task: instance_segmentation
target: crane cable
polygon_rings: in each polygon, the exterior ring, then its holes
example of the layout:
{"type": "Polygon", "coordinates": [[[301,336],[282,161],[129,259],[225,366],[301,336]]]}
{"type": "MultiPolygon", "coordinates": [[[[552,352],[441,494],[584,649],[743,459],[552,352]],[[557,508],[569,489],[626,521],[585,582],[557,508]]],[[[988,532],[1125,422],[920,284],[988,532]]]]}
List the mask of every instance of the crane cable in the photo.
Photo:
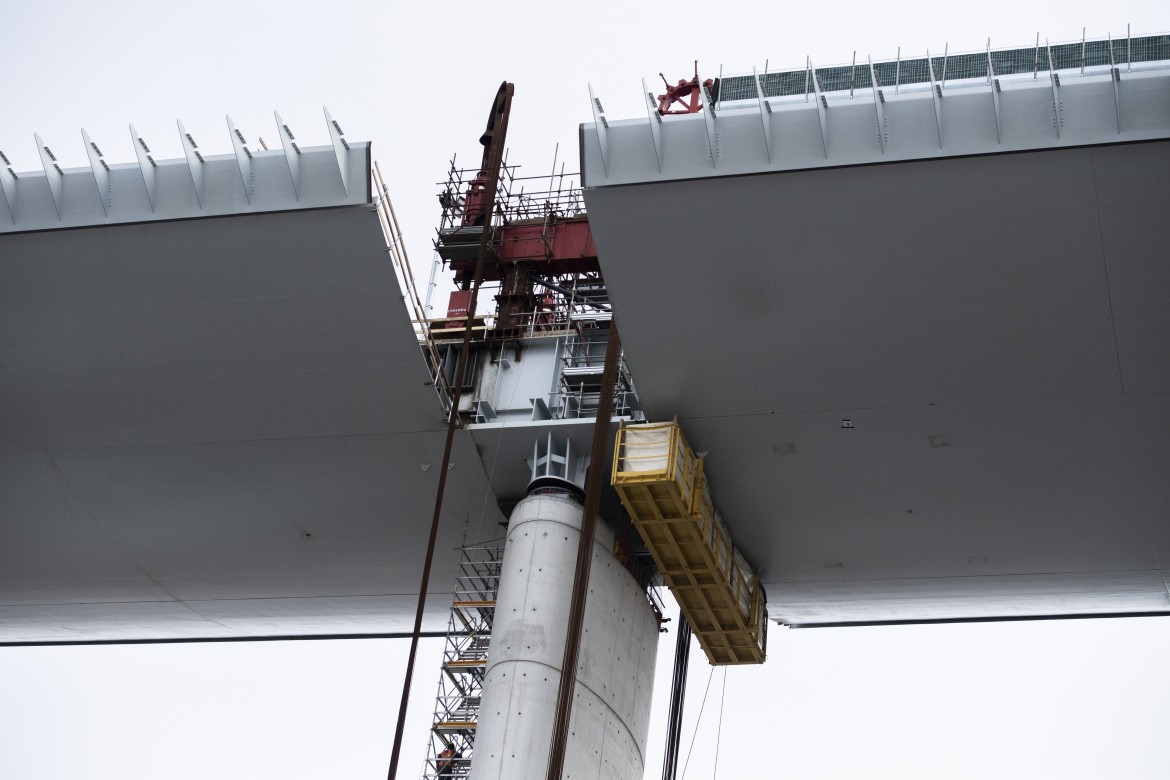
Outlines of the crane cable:
{"type": "Polygon", "coordinates": [[[695,726],[695,728],[684,765],[683,772],[680,779],[685,777],[701,721],[714,672],[716,667],[712,666],[708,681],[700,707],[699,714],[695,726]]]}
{"type": "MultiPolygon", "coordinates": [[[[712,666],[697,720],[680,780],[684,780],[694,746],[696,740],[710,687],[716,667],[712,666]]],[[[720,745],[727,678],[727,670],[724,666],[724,671],[718,720],[713,773],[713,778],[717,772],[719,749],[720,745]]]]}
{"type": "Polygon", "coordinates": [[[713,774],[713,780],[717,774],[718,761],[721,738],[722,725],[727,679],[727,668],[725,665],[721,697],[714,759],[713,774]]]}

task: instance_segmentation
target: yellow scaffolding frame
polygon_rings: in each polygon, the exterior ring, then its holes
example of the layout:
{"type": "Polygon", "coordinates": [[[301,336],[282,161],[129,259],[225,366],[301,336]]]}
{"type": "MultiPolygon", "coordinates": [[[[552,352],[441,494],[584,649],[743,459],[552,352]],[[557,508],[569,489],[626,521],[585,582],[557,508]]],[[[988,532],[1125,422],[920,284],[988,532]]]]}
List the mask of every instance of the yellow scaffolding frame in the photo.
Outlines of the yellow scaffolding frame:
{"type": "Polygon", "coordinates": [[[678,602],[712,665],[762,663],[766,656],[766,599],[757,575],[747,570],[711,500],[702,460],[694,455],[677,423],[625,425],[617,433],[612,482],[663,577],[678,602]]]}

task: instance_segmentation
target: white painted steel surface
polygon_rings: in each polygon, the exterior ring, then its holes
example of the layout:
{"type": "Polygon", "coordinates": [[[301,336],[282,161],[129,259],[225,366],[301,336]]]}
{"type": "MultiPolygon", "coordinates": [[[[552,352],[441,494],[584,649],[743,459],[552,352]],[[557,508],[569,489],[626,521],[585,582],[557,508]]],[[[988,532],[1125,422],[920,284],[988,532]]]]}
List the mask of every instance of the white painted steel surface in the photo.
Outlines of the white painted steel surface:
{"type": "Polygon", "coordinates": [[[282,150],[251,150],[245,155],[237,137],[232,135],[241,152],[223,155],[202,155],[184,133],[182,140],[189,159],[152,160],[142,153],[137,163],[108,163],[109,169],[99,168],[103,180],[96,188],[94,167],[56,169],[42,148],[46,171],[19,173],[9,186],[8,208],[0,208],[0,234],[66,228],[135,223],[367,204],[372,202],[368,184],[370,144],[355,142],[345,158],[349,180],[365,183],[348,191],[339,172],[337,154],[332,146],[303,147],[296,159],[301,190],[295,189],[289,163],[282,150]],[[250,192],[244,191],[243,177],[250,181],[250,192]],[[104,203],[98,192],[104,188],[106,193],[104,203]],[[238,157],[247,162],[246,174],[238,157]]]}
{"type": "MultiPolygon", "coordinates": [[[[606,166],[595,128],[583,127],[583,164],[591,221],[632,368],[651,418],[680,417],[695,448],[713,453],[708,471],[732,535],[764,577],[773,614],[792,623],[1170,610],[1165,561],[1170,560],[1170,272],[1166,265],[1170,129],[1170,69],[1149,62],[1131,73],[1064,75],[1053,105],[1054,81],[1002,78],[1003,91],[949,82],[944,94],[907,86],[880,105],[888,136],[877,137],[872,94],[823,93],[826,101],[749,100],[720,110],[710,139],[704,116],[608,120],[606,166]]],[[[0,167],[0,642],[395,631],[408,628],[444,425],[370,205],[367,144],[346,141],[330,121],[331,146],[251,152],[255,191],[249,203],[235,154],[186,159],[155,160],[131,128],[138,163],[110,163],[105,206],[94,167],[20,172],[0,167]]],[[[533,439],[549,429],[586,445],[588,424],[507,419],[459,432],[440,551],[500,521],[495,501],[521,498],[533,439]]],[[[503,398],[521,397],[536,380],[497,383],[503,398]]],[[[427,626],[440,629],[446,604],[436,605],[427,626]]],[[[435,581],[453,572],[444,552],[435,581]]],[[[608,491],[601,515],[619,511],[608,491]]]]}
{"type": "MultiPolygon", "coordinates": [[[[518,503],[510,520],[472,769],[475,780],[534,780],[544,778],[547,766],[582,513],[581,505],[567,498],[537,494],[518,503]]],[[[658,639],[658,623],[643,590],[612,554],[613,533],[599,523],[593,557],[565,765],[565,777],[616,780],[642,777],[658,639]]]]}
{"type": "Polygon", "coordinates": [[[880,137],[875,127],[873,89],[859,90],[853,100],[847,92],[824,92],[824,100],[796,97],[768,98],[763,108],[757,100],[724,104],[713,118],[707,113],[663,117],[660,128],[652,119],[605,119],[606,156],[600,155],[598,124],[582,125],[583,180],[587,188],[909,160],[987,154],[1166,138],[1170,131],[1170,63],[1153,63],[1113,81],[1108,72],[1063,77],[1057,96],[1061,115],[1054,110],[1053,89],[1047,77],[1034,82],[1029,74],[1000,78],[1002,90],[995,101],[983,79],[948,84],[941,101],[928,85],[903,86],[898,94],[886,87],[878,100],[886,131],[880,137]]]}
{"type": "Polygon", "coordinates": [[[771,160],[767,154],[758,100],[725,107],[716,118],[720,166],[713,170],[702,117],[663,117],[661,173],[647,119],[608,121],[608,161],[603,167],[592,126],[582,127],[590,221],[631,366],[649,419],[679,418],[694,449],[710,453],[706,470],[734,540],[761,574],[772,616],[794,624],[1170,611],[1170,256],[1170,140],[1170,65],[1147,62],[1142,73],[1062,75],[1056,108],[1050,79],[1003,78],[999,130],[988,83],[947,83],[939,139],[931,90],[887,90],[882,108],[889,138],[879,143],[870,94],[827,93],[828,154],[821,145],[816,101],[770,99],[771,160]]]}
{"type": "MultiPolygon", "coordinates": [[[[111,165],[111,215],[104,216],[91,169],[65,172],[61,220],[42,174],[20,174],[15,227],[0,217],[0,643],[405,632],[411,624],[447,425],[419,349],[367,190],[366,144],[352,143],[352,197],[345,194],[334,148],[303,149],[299,202],[282,152],[253,152],[256,193],[248,204],[235,156],[207,157],[202,208],[184,160],[158,162],[155,210],[137,165],[111,165]]],[[[494,534],[501,519],[469,432],[457,434],[433,582],[451,581],[458,544],[494,534]]],[[[442,630],[449,604],[432,598],[424,629],[442,630]]]]}

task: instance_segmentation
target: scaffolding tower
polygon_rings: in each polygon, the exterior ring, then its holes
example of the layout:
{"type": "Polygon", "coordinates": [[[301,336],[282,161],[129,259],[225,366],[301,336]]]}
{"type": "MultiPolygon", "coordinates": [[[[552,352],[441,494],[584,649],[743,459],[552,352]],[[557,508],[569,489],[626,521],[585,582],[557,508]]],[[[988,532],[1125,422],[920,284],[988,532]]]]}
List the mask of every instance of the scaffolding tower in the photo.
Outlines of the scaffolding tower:
{"type": "Polygon", "coordinates": [[[463,547],[460,551],[460,560],[446,637],[433,721],[423,776],[424,780],[449,780],[467,777],[473,756],[481,693],[486,667],[503,555],[503,540],[496,544],[463,547]]]}

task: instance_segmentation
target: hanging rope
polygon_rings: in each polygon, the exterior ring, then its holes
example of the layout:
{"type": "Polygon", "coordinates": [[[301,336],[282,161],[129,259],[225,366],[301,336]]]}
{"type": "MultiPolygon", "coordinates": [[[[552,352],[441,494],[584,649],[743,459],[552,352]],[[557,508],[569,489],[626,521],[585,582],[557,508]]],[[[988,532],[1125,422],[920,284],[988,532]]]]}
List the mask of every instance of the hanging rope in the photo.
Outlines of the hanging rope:
{"type": "Polygon", "coordinates": [[[715,669],[713,665],[708,680],[700,707],[699,715],[695,725],[695,729],[692,738],[688,751],[681,778],[685,778],[686,773],[700,725],[712,679],[715,669]]]}
{"type": "Polygon", "coordinates": [[[717,776],[717,771],[722,724],[726,689],[727,675],[727,667],[725,666],[723,670],[724,672],[723,682],[720,705],[714,761],[713,776],[713,780],[717,776]]]}

